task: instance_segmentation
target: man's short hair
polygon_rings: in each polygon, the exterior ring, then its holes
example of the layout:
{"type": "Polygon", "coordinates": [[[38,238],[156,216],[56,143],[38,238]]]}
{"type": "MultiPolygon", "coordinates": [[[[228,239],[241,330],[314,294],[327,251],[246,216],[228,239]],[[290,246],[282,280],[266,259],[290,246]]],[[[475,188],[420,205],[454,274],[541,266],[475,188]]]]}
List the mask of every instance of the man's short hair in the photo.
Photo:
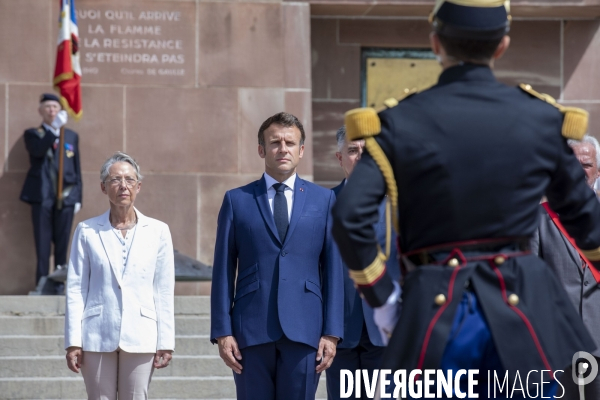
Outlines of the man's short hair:
{"type": "Polygon", "coordinates": [[[437,33],[441,44],[448,55],[460,61],[470,61],[489,62],[500,43],[502,39],[502,36],[498,39],[470,39],[450,37],[437,33]]]}
{"type": "Polygon", "coordinates": [[[588,134],[587,134],[580,140],[569,139],[568,142],[567,140],[569,146],[571,146],[571,147],[587,143],[593,145],[595,149],[596,155],[596,162],[597,168],[600,168],[600,144],[596,138],[588,134]]]}
{"type": "Polygon", "coordinates": [[[346,129],[345,125],[344,125],[337,130],[336,135],[337,147],[339,152],[341,152],[343,148],[346,141],[346,129]]]}
{"type": "Polygon", "coordinates": [[[262,123],[259,129],[258,134],[258,144],[264,147],[265,145],[264,133],[271,125],[275,124],[280,125],[284,127],[290,127],[294,126],[298,128],[301,134],[300,145],[303,145],[305,141],[305,132],[302,124],[297,117],[291,114],[284,112],[280,112],[270,117],[262,123]]]}

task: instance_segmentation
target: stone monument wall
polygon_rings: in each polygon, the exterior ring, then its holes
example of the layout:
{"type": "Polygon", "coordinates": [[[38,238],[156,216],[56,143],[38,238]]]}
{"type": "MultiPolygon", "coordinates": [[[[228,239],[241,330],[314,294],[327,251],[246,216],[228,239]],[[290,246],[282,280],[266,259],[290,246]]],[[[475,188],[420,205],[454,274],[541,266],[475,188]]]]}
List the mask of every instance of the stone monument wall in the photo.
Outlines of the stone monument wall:
{"type": "MultiPolygon", "coordinates": [[[[68,127],[79,132],[84,186],[83,209],[76,216],[76,223],[108,210],[108,201],[99,186],[99,169],[104,160],[116,150],[123,150],[137,159],[145,176],[136,204],[141,212],[169,224],[176,249],[205,263],[212,264],[217,214],[225,191],[259,178],[264,166],[257,154],[257,131],[263,119],[283,109],[298,116],[305,125],[307,133],[306,152],[299,171],[304,178],[312,180],[312,140],[310,42],[310,12],[308,4],[278,2],[222,2],[174,0],[76,0],[82,68],[83,118],[78,122],[69,122],[68,127]]],[[[37,110],[39,94],[52,91],[58,24],[58,0],[0,0],[0,161],[3,167],[0,174],[0,295],[24,294],[35,287],[35,252],[29,206],[18,199],[29,163],[22,137],[25,128],[41,125],[37,110]]],[[[177,294],[203,293],[206,285],[177,283],[177,294]]]]}

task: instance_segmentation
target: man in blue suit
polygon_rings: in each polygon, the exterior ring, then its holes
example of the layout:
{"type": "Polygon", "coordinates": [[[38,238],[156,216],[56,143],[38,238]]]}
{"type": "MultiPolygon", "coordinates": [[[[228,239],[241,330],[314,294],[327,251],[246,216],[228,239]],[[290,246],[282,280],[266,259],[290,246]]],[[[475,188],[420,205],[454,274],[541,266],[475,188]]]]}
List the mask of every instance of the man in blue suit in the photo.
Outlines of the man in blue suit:
{"type": "Polygon", "coordinates": [[[258,153],[265,161],[265,173],[261,179],[226,193],[218,218],[211,297],[211,341],[218,344],[221,358],[234,372],[238,400],[314,400],[319,374],[330,366],[336,351],[336,344],[343,335],[343,268],[337,248],[331,236],[331,208],[335,200],[334,192],[300,179],[295,170],[303,155],[305,134],[302,124],[292,114],[280,113],[267,119],[258,131],[258,153]]]}
{"type": "MultiPolygon", "coordinates": [[[[338,345],[336,356],[331,367],[326,371],[328,400],[340,400],[340,370],[345,369],[350,370],[353,374],[357,370],[367,370],[371,379],[375,369],[379,368],[382,360],[385,344],[378,328],[373,319],[373,310],[359,295],[349,274],[346,265],[344,268],[344,341],[338,345]]],[[[337,186],[331,190],[338,196],[352,172],[356,163],[360,160],[364,145],[364,140],[347,142],[345,127],[341,127],[336,134],[338,151],[336,155],[345,174],[345,179],[337,186]]],[[[385,250],[386,244],[385,201],[380,205],[380,217],[375,226],[381,248],[385,250]]],[[[399,280],[400,272],[397,260],[396,237],[392,232],[392,241],[390,249],[390,266],[390,273],[395,280],[399,280]]],[[[364,385],[364,380],[362,385],[361,392],[362,399],[372,399],[374,396],[369,396],[364,385]]]]}
{"type": "Polygon", "coordinates": [[[51,245],[54,242],[54,264],[57,269],[66,268],[68,247],[74,214],[81,208],[82,196],[81,162],[78,144],[79,138],[77,133],[69,129],[64,129],[63,190],[63,200],[62,207],[57,206],[57,185],[59,162],[59,151],[58,147],[60,128],[57,124],[66,123],[66,118],[59,123],[57,117],[61,107],[58,96],[50,93],[41,95],[39,109],[43,122],[40,127],[27,129],[24,133],[24,141],[29,154],[30,166],[20,197],[22,201],[31,204],[37,260],[36,277],[36,285],[41,277],[48,276],[51,245]]]}

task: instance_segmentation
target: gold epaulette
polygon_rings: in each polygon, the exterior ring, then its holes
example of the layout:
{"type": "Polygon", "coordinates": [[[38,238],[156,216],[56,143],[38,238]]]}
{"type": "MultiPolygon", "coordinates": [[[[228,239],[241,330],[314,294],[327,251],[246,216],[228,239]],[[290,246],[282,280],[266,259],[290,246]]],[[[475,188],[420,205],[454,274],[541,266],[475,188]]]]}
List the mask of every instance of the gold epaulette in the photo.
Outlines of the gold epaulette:
{"type": "Polygon", "coordinates": [[[600,247],[592,250],[585,250],[581,249],[581,252],[591,261],[600,261],[600,247]]]}
{"type": "Polygon", "coordinates": [[[41,138],[43,138],[45,135],[45,131],[41,126],[36,129],[36,131],[37,135],[41,138]]]}
{"type": "Polygon", "coordinates": [[[588,129],[589,113],[585,110],[580,108],[564,106],[556,102],[556,100],[551,96],[547,94],[537,92],[528,84],[520,84],[519,88],[531,95],[556,107],[564,116],[561,134],[568,139],[581,140],[586,133],[588,129]]]}

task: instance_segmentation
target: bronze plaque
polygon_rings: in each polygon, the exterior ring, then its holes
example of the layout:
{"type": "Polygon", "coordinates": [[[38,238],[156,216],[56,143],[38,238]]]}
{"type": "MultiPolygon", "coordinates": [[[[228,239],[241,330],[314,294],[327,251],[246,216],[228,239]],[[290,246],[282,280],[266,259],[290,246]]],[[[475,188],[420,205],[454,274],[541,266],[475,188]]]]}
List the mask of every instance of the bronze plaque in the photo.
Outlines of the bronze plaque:
{"type": "Polygon", "coordinates": [[[86,83],[153,84],[193,85],[195,81],[195,4],[187,2],[125,2],[120,0],[108,1],[83,0],[77,3],[77,13],[80,41],[81,55],[82,81],[86,83]]]}
{"type": "Polygon", "coordinates": [[[435,84],[442,70],[440,65],[435,59],[396,58],[367,58],[366,71],[366,96],[367,106],[377,108],[383,106],[383,102],[389,98],[402,98],[407,93],[413,90],[421,91],[427,89],[435,84]]]}

